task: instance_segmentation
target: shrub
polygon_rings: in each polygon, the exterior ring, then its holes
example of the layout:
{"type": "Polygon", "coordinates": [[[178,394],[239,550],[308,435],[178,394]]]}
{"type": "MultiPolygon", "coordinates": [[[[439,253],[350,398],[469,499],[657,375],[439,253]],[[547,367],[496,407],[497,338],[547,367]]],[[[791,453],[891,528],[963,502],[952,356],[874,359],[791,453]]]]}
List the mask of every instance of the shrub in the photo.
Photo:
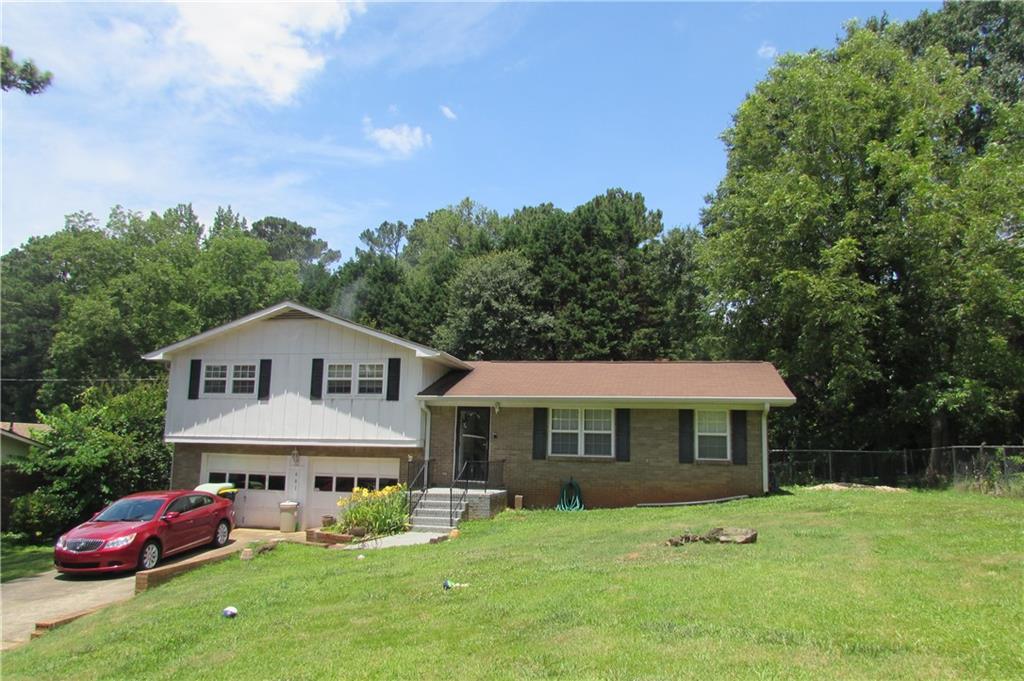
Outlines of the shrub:
{"type": "Polygon", "coordinates": [[[116,395],[92,388],[83,393],[81,406],[77,410],[61,404],[49,414],[38,416],[52,429],[36,434],[42,447],[33,447],[25,459],[13,463],[19,472],[41,480],[37,490],[12,500],[10,529],[40,540],[54,538],[120,497],[134,492],[168,488],[171,447],[163,442],[165,385],[162,381],[137,386],[126,393],[116,395]]]}
{"type": "Polygon", "coordinates": [[[409,517],[406,496],[406,486],[402,484],[389,486],[377,491],[356,487],[349,498],[338,499],[339,517],[336,528],[345,531],[355,527],[365,528],[368,534],[379,536],[393,534],[404,531],[409,526],[409,517]]]}

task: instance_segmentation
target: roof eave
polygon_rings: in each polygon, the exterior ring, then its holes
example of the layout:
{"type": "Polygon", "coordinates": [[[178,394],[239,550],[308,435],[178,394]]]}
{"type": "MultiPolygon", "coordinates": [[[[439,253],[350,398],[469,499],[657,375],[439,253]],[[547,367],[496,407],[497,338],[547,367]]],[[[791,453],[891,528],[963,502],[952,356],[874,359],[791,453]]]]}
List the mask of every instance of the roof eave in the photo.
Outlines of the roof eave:
{"type": "Polygon", "coordinates": [[[467,363],[447,353],[400,338],[342,318],[333,316],[292,301],[284,301],[270,307],[260,310],[228,323],[214,328],[143,355],[142,359],[149,361],[170,361],[169,355],[241,327],[245,325],[271,316],[286,309],[292,309],[303,312],[324,321],[342,326],[400,346],[415,352],[417,357],[434,360],[451,367],[462,369],[473,369],[467,363]]]}
{"type": "Polygon", "coordinates": [[[791,407],[796,401],[795,397],[732,396],[726,397],[691,396],[613,396],[601,395],[595,396],[573,395],[564,396],[542,395],[527,396],[517,395],[428,395],[419,394],[416,398],[427,403],[448,404],[462,403],[476,401],[485,402],[526,403],[549,402],[596,402],[617,403],[626,402],[647,404],[658,403],[681,403],[726,404],[746,403],[767,405],[771,407],[791,407]]]}

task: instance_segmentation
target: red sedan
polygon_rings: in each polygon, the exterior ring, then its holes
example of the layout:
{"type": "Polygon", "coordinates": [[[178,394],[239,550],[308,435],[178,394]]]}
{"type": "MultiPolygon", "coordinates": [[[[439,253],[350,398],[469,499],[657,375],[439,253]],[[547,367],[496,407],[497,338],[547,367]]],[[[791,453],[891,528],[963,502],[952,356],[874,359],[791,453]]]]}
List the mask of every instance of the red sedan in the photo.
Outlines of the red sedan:
{"type": "Polygon", "coordinates": [[[88,521],[74,528],[59,538],[54,551],[55,568],[62,573],[95,573],[137,569],[152,569],[164,557],[206,544],[224,546],[234,525],[234,512],[231,500],[203,492],[183,490],[137,493],[118,500],[88,521]]]}

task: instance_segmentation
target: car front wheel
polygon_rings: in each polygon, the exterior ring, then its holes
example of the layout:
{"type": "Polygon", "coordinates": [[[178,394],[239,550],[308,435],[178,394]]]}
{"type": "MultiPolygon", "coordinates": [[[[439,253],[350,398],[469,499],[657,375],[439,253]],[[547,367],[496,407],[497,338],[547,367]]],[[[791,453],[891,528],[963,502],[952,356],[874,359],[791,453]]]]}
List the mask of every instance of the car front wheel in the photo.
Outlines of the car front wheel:
{"type": "Polygon", "coordinates": [[[227,544],[230,532],[230,528],[229,524],[226,520],[222,520],[218,525],[216,529],[213,541],[214,546],[218,547],[222,547],[227,544]]]}
{"type": "Polygon", "coordinates": [[[140,554],[138,566],[140,570],[147,570],[155,568],[159,562],[161,553],[159,545],[154,541],[148,541],[143,547],[140,554]]]}

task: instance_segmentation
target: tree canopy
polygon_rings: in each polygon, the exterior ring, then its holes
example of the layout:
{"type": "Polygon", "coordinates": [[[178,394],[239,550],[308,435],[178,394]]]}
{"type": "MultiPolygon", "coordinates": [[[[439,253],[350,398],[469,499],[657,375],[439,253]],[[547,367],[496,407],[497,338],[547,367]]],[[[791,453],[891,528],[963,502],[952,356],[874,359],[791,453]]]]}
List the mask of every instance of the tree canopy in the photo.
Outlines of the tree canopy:
{"type": "Polygon", "coordinates": [[[39,94],[51,85],[53,78],[53,73],[39,69],[32,60],[26,60],[20,63],[15,60],[13,52],[9,47],[0,45],[0,87],[3,91],[20,90],[26,94],[31,95],[39,94]]]}
{"type": "Polygon", "coordinates": [[[229,206],[218,209],[208,230],[186,204],[146,216],[116,206],[103,227],[91,214],[72,214],[60,232],[32,239],[0,258],[4,289],[4,323],[1,327],[4,419],[34,420],[34,409],[84,404],[83,389],[106,385],[114,394],[162,372],[139,355],[288,297],[471,359],[752,359],[773,361],[797,394],[798,404],[772,420],[772,443],[806,447],[911,447],[943,442],[1020,441],[1024,436],[1024,191],[1024,77],[1020,3],[953,3],[900,25],[879,17],[849,28],[833,49],[783,56],[738,108],[726,133],[727,171],[708,201],[698,228],[668,228],[641,193],[612,188],[573,208],[543,203],[500,214],[468,198],[410,221],[387,221],[360,234],[361,245],[344,261],[314,229],[280,216],[251,222],[229,206]]]}

